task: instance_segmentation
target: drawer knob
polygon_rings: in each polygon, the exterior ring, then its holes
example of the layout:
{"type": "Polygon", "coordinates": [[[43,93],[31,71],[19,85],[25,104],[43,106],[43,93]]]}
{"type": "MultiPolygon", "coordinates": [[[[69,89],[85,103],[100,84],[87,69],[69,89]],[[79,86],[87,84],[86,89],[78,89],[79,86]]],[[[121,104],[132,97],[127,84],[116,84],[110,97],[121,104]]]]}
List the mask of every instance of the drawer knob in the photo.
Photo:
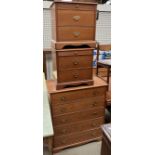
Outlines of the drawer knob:
{"type": "Polygon", "coordinates": [[[79,21],[80,17],[81,16],[73,16],[73,18],[75,21],[79,21]]]}
{"type": "Polygon", "coordinates": [[[76,61],[72,63],[75,65],[78,65],[80,63],[76,61]]]}
{"type": "Polygon", "coordinates": [[[62,140],[61,143],[64,144],[66,143],[66,140],[62,140]]]}
{"type": "Polygon", "coordinates": [[[97,102],[94,102],[92,105],[94,108],[97,104],[97,102]]]}
{"type": "Polygon", "coordinates": [[[74,6],[76,7],[74,8],[79,8],[79,4],[78,4],[74,6]]]}
{"type": "Polygon", "coordinates": [[[63,118],[61,122],[64,123],[67,121],[64,119],[63,118]]]}
{"type": "Polygon", "coordinates": [[[93,122],[92,125],[92,127],[96,127],[97,124],[93,122]]]}
{"type": "Polygon", "coordinates": [[[80,33],[81,32],[73,32],[74,37],[79,37],[80,33]]]}
{"type": "Polygon", "coordinates": [[[98,91],[94,91],[93,94],[95,97],[98,93],[98,91]]]}
{"type": "Polygon", "coordinates": [[[97,134],[95,133],[90,134],[93,136],[94,136],[97,134]]]}
{"type": "Polygon", "coordinates": [[[59,99],[61,99],[61,101],[65,101],[67,99],[63,96],[59,99]]]}
{"type": "Polygon", "coordinates": [[[74,78],[78,78],[78,75],[74,75],[74,78]]]}
{"type": "Polygon", "coordinates": [[[62,132],[64,135],[66,133],[66,129],[63,129],[62,132]]]}
{"type": "Polygon", "coordinates": [[[93,115],[97,115],[97,112],[93,112],[93,115]]]}

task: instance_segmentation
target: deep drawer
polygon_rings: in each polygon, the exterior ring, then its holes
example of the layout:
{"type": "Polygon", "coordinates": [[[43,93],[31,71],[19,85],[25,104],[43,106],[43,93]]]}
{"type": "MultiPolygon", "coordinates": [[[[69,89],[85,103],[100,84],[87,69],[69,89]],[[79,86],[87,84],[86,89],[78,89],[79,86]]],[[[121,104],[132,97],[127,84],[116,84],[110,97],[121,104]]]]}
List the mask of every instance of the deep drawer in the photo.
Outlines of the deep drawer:
{"type": "Polygon", "coordinates": [[[70,82],[74,81],[87,80],[92,79],[92,68],[87,68],[89,69],[82,69],[66,70],[59,70],[58,73],[58,79],[57,79],[59,83],[64,82],[70,82]]]}
{"type": "Polygon", "coordinates": [[[79,56],[67,57],[63,58],[65,57],[59,57],[58,66],[59,70],[73,69],[78,68],[89,68],[87,67],[91,68],[92,67],[93,55],[89,55],[87,56],[79,56]]]}
{"type": "Polygon", "coordinates": [[[61,126],[54,127],[54,135],[57,136],[66,135],[68,134],[80,132],[88,130],[95,128],[99,128],[104,122],[104,117],[101,117],[99,118],[86,121],[81,121],[76,123],[72,123],[68,125],[59,125],[61,126]]]}
{"type": "Polygon", "coordinates": [[[102,133],[100,128],[96,129],[88,131],[83,132],[76,134],[72,134],[65,136],[60,136],[56,137],[55,135],[54,140],[54,147],[60,147],[65,145],[65,146],[74,144],[75,143],[81,142],[85,141],[90,140],[90,141],[96,138],[100,138],[102,137],[102,133]]]}
{"type": "Polygon", "coordinates": [[[95,29],[91,27],[72,27],[68,26],[66,27],[57,27],[58,30],[57,35],[57,39],[58,37],[57,41],[75,41],[90,40],[95,40],[95,29]]]}
{"type": "Polygon", "coordinates": [[[81,111],[77,112],[64,115],[56,116],[57,117],[53,116],[53,123],[55,126],[65,124],[69,124],[75,122],[81,121],[82,120],[86,120],[93,119],[104,116],[104,109],[106,109],[101,107],[99,108],[95,108],[91,110],[83,111],[81,111]]]}
{"type": "Polygon", "coordinates": [[[73,112],[80,111],[85,109],[89,109],[99,107],[105,106],[105,96],[100,96],[102,97],[95,97],[89,98],[82,100],[72,102],[64,104],[65,103],[58,103],[60,102],[53,104],[52,105],[52,112],[53,116],[60,115],[73,112]]]}
{"type": "Polygon", "coordinates": [[[69,10],[58,10],[57,13],[58,14],[57,17],[58,23],[57,21],[57,26],[89,26],[94,27],[96,22],[96,15],[94,11],[85,11],[69,10]]]}

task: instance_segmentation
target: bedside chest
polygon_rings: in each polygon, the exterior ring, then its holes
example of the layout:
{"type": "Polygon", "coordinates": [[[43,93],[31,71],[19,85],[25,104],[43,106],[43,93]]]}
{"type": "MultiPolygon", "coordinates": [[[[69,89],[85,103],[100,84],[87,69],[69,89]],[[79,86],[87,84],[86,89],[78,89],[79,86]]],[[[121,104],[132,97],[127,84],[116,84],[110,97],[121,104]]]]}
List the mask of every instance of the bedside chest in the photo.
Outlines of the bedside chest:
{"type": "Polygon", "coordinates": [[[101,140],[102,136],[102,134],[100,126],[104,123],[105,101],[106,94],[107,88],[107,84],[99,78],[98,77],[94,77],[94,85],[88,86],[81,86],[72,88],[68,88],[60,90],[56,90],[56,85],[55,81],[47,81],[48,91],[50,95],[51,101],[51,108],[53,121],[54,133],[55,133],[53,143],[53,150],[56,151],[70,147],[86,143],[97,140],[101,140]]]}
{"type": "Polygon", "coordinates": [[[79,48],[75,49],[53,50],[52,55],[53,60],[57,60],[55,61],[53,61],[53,66],[56,66],[57,72],[57,89],[61,89],[70,86],[83,85],[81,84],[92,85],[93,83],[93,71],[92,67],[93,57],[93,48],[79,48]]]}

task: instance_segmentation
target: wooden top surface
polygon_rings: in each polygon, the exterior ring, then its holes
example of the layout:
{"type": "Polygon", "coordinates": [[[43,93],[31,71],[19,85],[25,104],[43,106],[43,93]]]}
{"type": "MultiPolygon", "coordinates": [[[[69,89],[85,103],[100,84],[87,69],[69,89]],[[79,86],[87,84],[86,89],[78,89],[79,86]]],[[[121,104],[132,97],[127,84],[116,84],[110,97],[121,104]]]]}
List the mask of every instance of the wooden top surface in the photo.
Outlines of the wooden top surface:
{"type": "Polygon", "coordinates": [[[97,4],[97,0],[54,0],[54,2],[68,3],[76,3],[89,4],[97,4]]]}
{"type": "Polygon", "coordinates": [[[65,88],[60,90],[56,90],[56,81],[52,80],[47,80],[47,85],[48,93],[54,93],[63,92],[75,90],[83,89],[96,87],[107,86],[107,83],[100,78],[99,78],[95,76],[93,77],[94,83],[94,85],[86,86],[80,86],[68,88],[65,88]]]}

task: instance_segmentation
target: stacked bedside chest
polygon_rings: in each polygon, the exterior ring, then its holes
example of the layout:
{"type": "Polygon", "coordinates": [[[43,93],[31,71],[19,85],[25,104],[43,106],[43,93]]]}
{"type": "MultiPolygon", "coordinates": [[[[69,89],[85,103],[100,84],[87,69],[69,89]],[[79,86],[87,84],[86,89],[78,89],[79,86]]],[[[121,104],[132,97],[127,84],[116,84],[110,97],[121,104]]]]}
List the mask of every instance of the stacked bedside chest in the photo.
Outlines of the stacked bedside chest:
{"type": "Polygon", "coordinates": [[[57,75],[57,89],[61,89],[72,85],[74,86],[83,84],[92,85],[93,83],[92,73],[93,53],[94,48],[96,48],[95,34],[96,28],[96,11],[97,3],[95,3],[95,0],[89,0],[84,2],[83,0],[75,0],[69,1],[55,0],[51,7],[52,13],[52,43],[53,59],[56,59],[57,75]]]}
{"type": "Polygon", "coordinates": [[[60,90],[56,90],[56,82],[54,81],[47,81],[48,92],[49,92],[51,100],[51,109],[53,117],[54,134],[53,149],[54,151],[58,151],[65,148],[82,144],[96,140],[100,140],[102,136],[101,128],[100,127],[104,122],[105,100],[105,94],[107,90],[107,84],[99,78],[98,77],[94,77],[94,85],[90,86],[81,86],[72,88],[68,88],[60,90]]]}

